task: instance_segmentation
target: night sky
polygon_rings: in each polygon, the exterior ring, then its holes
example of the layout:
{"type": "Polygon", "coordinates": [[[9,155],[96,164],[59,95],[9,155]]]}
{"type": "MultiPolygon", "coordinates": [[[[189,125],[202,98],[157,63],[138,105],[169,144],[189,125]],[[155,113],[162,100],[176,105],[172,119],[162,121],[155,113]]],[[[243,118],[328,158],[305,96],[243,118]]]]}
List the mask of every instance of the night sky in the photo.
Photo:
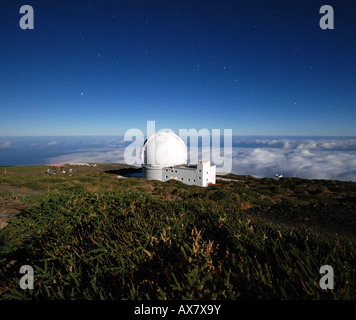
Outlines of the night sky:
{"type": "Polygon", "coordinates": [[[0,4],[0,136],[67,135],[121,135],[131,128],[138,128],[144,131],[148,120],[156,120],[156,129],[170,128],[176,131],[181,128],[233,129],[233,135],[291,135],[356,136],[356,2],[352,0],[324,1],[309,0],[257,1],[252,0],[234,1],[211,0],[207,1],[168,1],[150,0],[132,1],[94,0],[66,1],[30,0],[26,1],[2,0],[0,4]],[[21,5],[30,4],[34,10],[34,30],[22,30],[19,25],[21,5]],[[322,16],[319,12],[321,5],[333,6],[335,18],[333,30],[322,30],[318,24],[322,16]]]}

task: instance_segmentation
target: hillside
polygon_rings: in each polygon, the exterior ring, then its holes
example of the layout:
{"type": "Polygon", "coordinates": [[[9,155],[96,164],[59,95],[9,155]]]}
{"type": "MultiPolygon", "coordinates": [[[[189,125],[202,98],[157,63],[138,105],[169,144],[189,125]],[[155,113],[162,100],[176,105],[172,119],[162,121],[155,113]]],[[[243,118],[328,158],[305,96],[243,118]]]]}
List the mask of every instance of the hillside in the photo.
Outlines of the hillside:
{"type": "Polygon", "coordinates": [[[99,164],[95,167],[67,166],[51,170],[51,174],[46,174],[48,166],[14,167],[0,168],[0,299],[250,299],[356,299],[356,255],[355,245],[356,233],[356,183],[326,180],[280,179],[259,179],[249,176],[230,175],[218,177],[217,184],[206,188],[185,185],[176,181],[163,182],[145,180],[141,178],[121,178],[125,174],[138,172],[138,168],[117,164],[99,164]],[[35,290],[19,289],[19,267],[26,264],[33,266],[35,274],[35,290]],[[334,268],[335,290],[323,290],[319,287],[320,267],[327,264],[334,268]]]}

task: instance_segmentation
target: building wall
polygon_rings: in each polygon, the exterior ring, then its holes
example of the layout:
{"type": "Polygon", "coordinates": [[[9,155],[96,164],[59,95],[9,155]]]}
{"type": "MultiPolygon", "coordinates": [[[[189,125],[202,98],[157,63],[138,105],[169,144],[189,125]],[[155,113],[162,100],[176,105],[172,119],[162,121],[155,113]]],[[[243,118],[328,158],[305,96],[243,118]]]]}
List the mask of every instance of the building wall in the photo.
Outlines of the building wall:
{"type": "Polygon", "coordinates": [[[209,183],[211,183],[215,184],[216,180],[216,167],[215,165],[213,166],[210,165],[210,161],[205,161],[207,162],[198,163],[197,167],[199,175],[200,173],[202,177],[202,185],[204,186],[208,186],[209,183]],[[201,169],[201,173],[200,171],[201,169]]]}
{"type": "Polygon", "coordinates": [[[162,168],[148,167],[142,166],[142,177],[147,179],[150,180],[157,180],[162,181],[162,168]]]}
{"type": "Polygon", "coordinates": [[[162,181],[175,180],[180,181],[186,184],[191,185],[201,185],[201,177],[200,180],[197,174],[197,170],[193,168],[186,168],[172,167],[168,167],[170,168],[166,168],[162,169],[162,181]]]}
{"type": "Polygon", "coordinates": [[[184,183],[189,185],[208,186],[209,182],[215,184],[216,180],[216,166],[211,166],[209,161],[206,162],[198,163],[195,168],[182,167],[176,166],[178,167],[170,167],[162,169],[162,181],[166,181],[174,179],[175,180],[180,181],[184,183]]]}

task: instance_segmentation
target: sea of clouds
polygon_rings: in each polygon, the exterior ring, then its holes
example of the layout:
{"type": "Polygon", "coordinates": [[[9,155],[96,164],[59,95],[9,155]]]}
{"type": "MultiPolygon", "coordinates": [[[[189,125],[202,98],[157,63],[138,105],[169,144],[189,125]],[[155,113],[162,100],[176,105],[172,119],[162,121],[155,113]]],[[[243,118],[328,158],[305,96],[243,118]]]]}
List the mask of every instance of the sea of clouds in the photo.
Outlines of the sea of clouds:
{"type": "MultiPolygon", "coordinates": [[[[231,172],[236,174],[249,175],[257,177],[275,177],[276,173],[281,174],[286,177],[294,177],[313,179],[331,179],[351,181],[356,181],[356,137],[241,137],[233,137],[231,150],[227,149],[224,153],[226,157],[232,156],[231,172]]],[[[90,137],[0,137],[0,166],[46,164],[57,164],[87,162],[106,163],[125,163],[124,151],[131,142],[125,142],[123,137],[90,137]]],[[[217,163],[217,172],[221,166],[217,163]]],[[[220,149],[214,151],[220,153],[220,149]]]]}
{"type": "Polygon", "coordinates": [[[233,163],[232,168],[232,172],[238,174],[245,174],[260,177],[273,177],[277,173],[287,177],[295,177],[314,179],[331,179],[356,181],[356,138],[311,138],[297,139],[293,138],[267,139],[242,139],[236,140],[232,152],[233,163]]]}

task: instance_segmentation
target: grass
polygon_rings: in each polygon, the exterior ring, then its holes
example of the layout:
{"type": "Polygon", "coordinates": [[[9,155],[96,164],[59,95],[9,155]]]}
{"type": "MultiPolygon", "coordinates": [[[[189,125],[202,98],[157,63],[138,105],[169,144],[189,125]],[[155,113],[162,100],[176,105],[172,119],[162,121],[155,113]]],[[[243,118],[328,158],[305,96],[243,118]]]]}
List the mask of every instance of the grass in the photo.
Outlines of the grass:
{"type": "Polygon", "coordinates": [[[226,182],[207,188],[188,186],[176,181],[160,182],[134,178],[118,179],[103,166],[69,176],[30,175],[31,169],[1,177],[0,182],[22,187],[34,187],[45,192],[39,195],[18,195],[3,191],[0,195],[4,204],[16,201],[24,205],[23,212],[0,232],[0,259],[5,267],[0,269],[0,298],[5,299],[293,299],[356,299],[356,254],[354,236],[356,184],[347,182],[293,179],[280,180],[239,177],[238,181],[226,182]],[[18,269],[25,264],[33,265],[35,274],[35,290],[20,290],[18,269]],[[334,268],[334,290],[323,290],[319,288],[320,267],[327,264],[334,268]],[[327,209],[341,207],[346,212],[331,212],[327,209]],[[340,227],[335,229],[336,217],[340,220],[340,227]],[[308,206],[315,209],[307,211],[308,206]]]}

